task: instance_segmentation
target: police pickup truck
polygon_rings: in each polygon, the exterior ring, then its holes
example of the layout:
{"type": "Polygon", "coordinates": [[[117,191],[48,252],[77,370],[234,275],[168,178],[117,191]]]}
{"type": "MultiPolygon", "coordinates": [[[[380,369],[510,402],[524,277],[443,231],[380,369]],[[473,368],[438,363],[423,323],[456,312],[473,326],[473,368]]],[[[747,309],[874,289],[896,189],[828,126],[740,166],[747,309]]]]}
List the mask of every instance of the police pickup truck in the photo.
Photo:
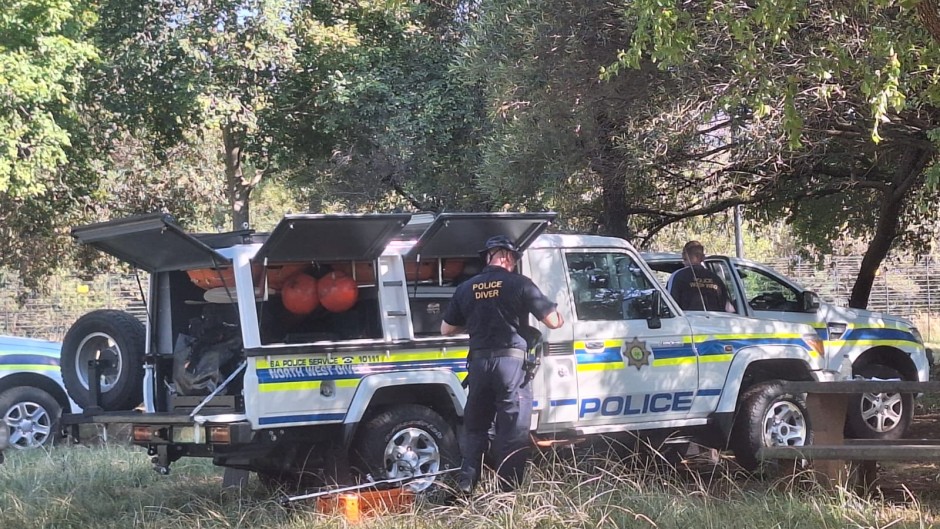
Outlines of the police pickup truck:
{"type": "Polygon", "coordinates": [[[603,436],[652,436],[677,430],[709,446],[732,449],[742,466],[755,467],[757,450],[764,445],[797,445],[810,442],[812,431],[801,397],[781,391],[779,381],[836,379],[818,333],[809,325],[723,314],[683,313],[658,283],[653,272],[629,243],[613,237],[543,234],[555,217],[553,213],[447,213],[436,216],[401,214],[298,214],[285,216],[269,234],[246,231],[210,235],[186,233],[171,217],[155,213],[75,228],[72,236],[150,274],[147,325],[116,311],[97,311],[84,315],[69,330],[63,346],[63,379],[87,413],[69,420],[132,423],[133,442],[147,448],[158,471],[184,456],[211,457],[216,465],[257,472],[263,480],[283,484],[314,483],[368,476],[390,479],[431,474],[459,464],[457,434],[465,404],[467,336],[440,336],[441,315],[456,287],[482,268],[477,252],[491,235],[504,234],[526,251],[519,268],[556,301],[567,323],[561,329],[544,329],[541,365],[534,378],[533,438],[546,441],[603,436]]]}
{"type": "MultiPolygon", "coordinates": [[[[717,255],[708,257],[704,264],[724,280],[737,313],[748,316],[811,324],[824,341],[827,358],[832,368],[839,369],[844,357],[851,363],[851,376],[869,379],[927,381],[929,376],[929,359],[920,333],[910,321],[896,316],[822,303],[815,292],[808,290],[771,268],[745,259],[717,255]]],[[[852,437],[876,439],[898,439],[903,437],[911,423],[914,408],[912,394],[864,394],[853,398],[847,418],[846,433],[852,437]]],[[[680,255],[672,253],[651,253],[642,255],[652,269],[663,274],[661,279],[684,266],[680,255]]]]}
{"type": "Polygon", "coordinates": [[[47,446],[55,441],[61,413],[81,410],[69,398],[64,388],[60,373],[59,357],[61,344],[45,340],[0,335],[0,462],[4,461],[3,451],[9,449],[30,449],[47,446]]]}

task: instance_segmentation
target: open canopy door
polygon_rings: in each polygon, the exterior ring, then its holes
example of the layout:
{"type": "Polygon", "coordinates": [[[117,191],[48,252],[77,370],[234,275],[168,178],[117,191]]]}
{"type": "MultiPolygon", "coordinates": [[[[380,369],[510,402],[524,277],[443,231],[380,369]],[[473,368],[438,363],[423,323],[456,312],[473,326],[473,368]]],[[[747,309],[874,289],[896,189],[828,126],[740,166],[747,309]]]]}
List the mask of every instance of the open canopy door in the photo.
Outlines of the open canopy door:
{"type": "Polygon", "coordinates": [[[423,259],[448,258],[477,256],[488,238],[498,235],[506,235],[522,250],[526,249],[551,223],[556,217],[557,213],[442,213],[431,224],[408,253],[408,257],[419,257],[423,259]]]}
{"type": "Polygon", "coordinates": [[[75,228],[71,232],[73,237],[81,243],[90,245],[136,267],[152,273],[176,270],[187,270],[231,265],[231,261],[182,229],[168,214],[150,214],[103,222],[75,228]]]}
{"type": "Polygon", "coordinates": [[[255,257],[256,262],[339,261],[370,261],[381,255],[390,240],[399,234],[410,218],[411,214],[298,214],[285,216],[274,229],[255,257]]]}

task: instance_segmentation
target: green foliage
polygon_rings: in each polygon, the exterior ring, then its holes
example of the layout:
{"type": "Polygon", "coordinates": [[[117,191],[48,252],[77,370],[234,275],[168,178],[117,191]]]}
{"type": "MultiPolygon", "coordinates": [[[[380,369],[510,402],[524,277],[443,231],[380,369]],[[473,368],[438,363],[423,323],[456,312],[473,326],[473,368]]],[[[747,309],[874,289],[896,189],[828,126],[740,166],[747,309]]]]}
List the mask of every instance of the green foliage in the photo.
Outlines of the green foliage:
{"type": "Polygon", "coordinates": [[[286,0],[228,0],[219,2],[129,1],[118,0],[103,3],[94,37],[104,51],[101,67],[93,72],[92,89],[96,103],[103,109],[101,119],[111,122],[119,134],[109,133],[111,138],[130,136],[153,143],[153,153],[166,162],[174,148],[201,143],[203,138],[217,138],[217,146],[207,146],[218,154],[215,185],[222,190],[234,225],[248,222],[248,195],[261,178],[275,168],[271,153],[271,133],[261,128],[264,114],[281,112],[271,106],[280,79],[294,71],[294,42],[289,35],[295,4],[286,0]]]}
{"type": "Polygon", "coordinates": [[[486,136],[476,186],[493,207],[512,209],[553,209],[560,212],[561,228],[605,232],[629,237],[632,231],[624,207],[643,196],[651,196],[643,162],[620,148],[637,141],[642,125],[638,124],[663,95],[659,72],[646,66],[634,75],[615,76],[608,82],[599,82],[601,67],[614,63],[629,34],[608,1],[510,1],[482,3],[464,47],[460,67],[467,81],[485,88],[492,131],[486,136]]]}
{"type": "Polygon", "coordinates": [[[800,149],[806,116],[821,112],[844,111],[848,104],[862,114],[867,106],[872,143],[881,142],[880,127],[904,118],[898,113],[936,102],[938,71],[935,66],[940,50],[917,19],[909,2],[809,2],[794,0],[772,0],[749,5],[714,0],[690,4],[661,1],[626,2],[623,7],[625,17],[637,24],[630,46],[615,65],[636,68],[641,57],[648,57],[663,68],[704,71],[717,65],[725,83],[727,104],[744,100],[764,116],[778,119],[792,149],[800,149]],[[670,5],[672,9],[663,9],[662,4],[670,5]]]}
{"type": "Polygon", "coordinates": [[[86,38],[86,32],[96,19],[93,7],[88,2],[63,0],[19,0],[4,3],[0,15],[0,267],[18,270],[29,286],[41,284],[41,278],[62,264],[69,252],[70,244],[64,225],[83,217],[83,210],[90,201],[89,190],[94,187],[94,151],[88,137],[90,126],[81,96],[85,85],[83,69],[96,60],[97,50],[86,38]]]}
{"type": "MultiPolygon", "coordinates": [[[[938,144],[930,133],[940,118],[937,103],[940,47],[928,31],[930,21],[920,17],[911,2],[816,2],[777,0],[748,4],[714,1],[674,4],[686,16],[667,16],[652,2],[622,2],[624,18],[637,25],[631,43],[611,70],[635,67],[640,57],[654,62],[686,86],[694,82],[706,88],[702,95],[711,107],[713,119],[732,118],[723,170],[713,172],[717,189],[740,188],[737,200],[757,204],[748,210],[755,220],[788,219],[798,237],[824,250],[844,234],[872,239],[851,301],[856,307],[865,305],[874,270],[892,248],[900,245],[922,250],[935,231],[937,188],[931,182],[938,144]],[[668,32],[670,37],[661,43],[656,36],[668,32]]],[[[713,171],[699,159],[687,156],[685,163],[669,165],[673,174],[713,171]]]]}
{"type": "Polygon", "coordinates": [[[150,133],[158,154],[185,141],[190,131],[199,134],[229,126],[260,152],[264,150],[266,135],[258,132],[258,116],[270,108],[270,94],[278,77],[293,68],[293,42],[287,35],[291,13],[288,2],[275,0],[229,0],[220,2],[116,1],[103,4],[95,34],[104,55],[101,67],[95,75],[95,87],[102,103],[125,128],[134,133],[145,131],[150,133]]]}
{"type": "Polygon", "coordinates": [[[295,160],[294,181],[309,191],[311,210],[350,209],[472,209],[479,202],[469,184],[477,157],[475,148],[484,127],[480,90],[461,81],[451,69],[462,25],[452,17],[457,2],[376,4],[368,3],[350,5],[313,1],[297,20],[294,29],[298,43],[297,62],[308,66],[286,81],[279,94],[281,106],[293,109],[294,117],[272,116],[272,128],[282,135],[275,140],[284,147],[281,159],[295,160]]]}
{"type": "Polygon", "coordinates": [[[95,48],[83,38],[85,31],[95,20],[94,11],[87,3],[79,0],[15,0],[4,4],[0,16],[0,194],[15,199],[26,199],[41,195],[56,186],[56,179],[68,164],[70,154],[74,154],[70,125],[79,119],[76,97],[83,86],[82,68],[96,57],[95,48]]]}

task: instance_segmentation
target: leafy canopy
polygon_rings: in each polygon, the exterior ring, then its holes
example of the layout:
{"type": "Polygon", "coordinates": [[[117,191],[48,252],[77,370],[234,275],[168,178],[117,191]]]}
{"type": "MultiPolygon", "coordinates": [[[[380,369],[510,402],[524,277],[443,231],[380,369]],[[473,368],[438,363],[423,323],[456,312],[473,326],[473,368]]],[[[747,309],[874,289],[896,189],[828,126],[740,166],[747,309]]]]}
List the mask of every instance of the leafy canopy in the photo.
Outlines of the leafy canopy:
{"type": "Polygon", "coordinates": [[[95,47],[83,39],[84,33],[96,18],[89,4],[79,0],[14,0],[5,2],[0,13],[0,193],[21,199],[41,194],[54,185],[57,174],[67,164],[71,145],[70,124],[79,118],[76,98],[83,86],[82,68],[96,57],[95,47]]]}

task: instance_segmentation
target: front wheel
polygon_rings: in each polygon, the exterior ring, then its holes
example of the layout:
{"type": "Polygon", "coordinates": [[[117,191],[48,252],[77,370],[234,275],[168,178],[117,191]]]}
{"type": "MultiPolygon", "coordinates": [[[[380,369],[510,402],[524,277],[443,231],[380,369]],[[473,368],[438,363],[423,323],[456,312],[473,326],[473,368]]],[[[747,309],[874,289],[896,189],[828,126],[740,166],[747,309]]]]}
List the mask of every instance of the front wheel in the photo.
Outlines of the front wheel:
{"type": "MultiPolygon", "coordinates": [[[[891,440],[903,438],[911,423],[913,416],[913,396],[909,393],[867,393],[853,397],[850,401],[846,425],[846,435],[851,438],[891,440]]],[[[883,365],[870,364],[860,367],[856,374],[866,379],[899,380],[904,379],[897,370],[883,365]]]]}
{"type": "Polygon", "coordinates": [[[49,445],[54,442],[57,432],[62,409],[54,397],[39,388],[26,386],[17,386],[0,393],[0,412],[3,422],[0,426],[6,429],[8,436],[8,446],[15,449],[30,449],[49,445]]]}
{"type": "MultiPolygon", "coordinates": [[[[355,444],[355,456],[375,480],[400,479],[405,480],[439,472],[456,466],[459,456],[458,444],[452,428],[439,414],[427,407],[413,404],[402,404],[388,409],[369,419],[361,428],[355,444]]],[[[434,483],[435,477],[411,480],[408,486],[413,491],[425,490],[434,483]]]]}
{"type": "Polygon", "coordinates": [[[770,381],[757,384],[746,391],[740,399],[730,445],[735,455],[736,461],[745,469],[751,471],[756,469],[761,465],[757,455],[760,448],[778,446],[804,446],[812,443],[812,431],[804,400],[800,395],[784,391],[779,381],[770,381]]]}

